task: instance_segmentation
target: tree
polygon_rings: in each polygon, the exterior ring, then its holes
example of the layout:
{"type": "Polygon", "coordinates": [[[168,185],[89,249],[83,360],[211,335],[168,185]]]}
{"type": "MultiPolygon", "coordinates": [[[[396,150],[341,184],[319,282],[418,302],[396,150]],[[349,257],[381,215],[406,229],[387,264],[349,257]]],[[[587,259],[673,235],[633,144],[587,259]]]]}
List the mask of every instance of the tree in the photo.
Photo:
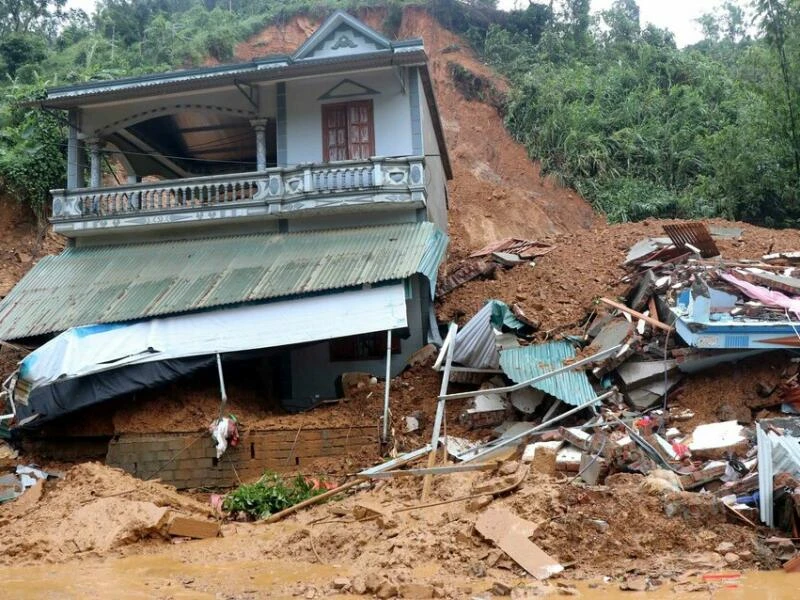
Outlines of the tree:
{"type": "Polygon", "coordinates": [[[34,33],[43,34],[50,38],[55,37],[60,23],[65,15],[64,8],[67,0],[0,0],[0,38],[13,34],[34,33]]]}
{"type": "Polygon", "coordinates": [[[797,72],[800,65],[798,54],[798,46],[800,42],[798,38],[798,26],[800,26],[800,6],[797,0],[755,0],[754,7],[761,27],[767,41],[776,53],[781,76],[788,132],[791,140],[794,169],[796,181],[800,186],[800,129],[798,99],[800,95],[798,88],[798,77],[797,72]]]}
{"type": "Polygon", "coordinates": [[[46,45],[43,39],[39,36],[29,33],[11,33],[4,36],[0,41],[0,54],[5,64],[5,71],[9,76],[14,77],[20,67],[26,64],[36,64],[43,60],[46,56],[46,45]]]}

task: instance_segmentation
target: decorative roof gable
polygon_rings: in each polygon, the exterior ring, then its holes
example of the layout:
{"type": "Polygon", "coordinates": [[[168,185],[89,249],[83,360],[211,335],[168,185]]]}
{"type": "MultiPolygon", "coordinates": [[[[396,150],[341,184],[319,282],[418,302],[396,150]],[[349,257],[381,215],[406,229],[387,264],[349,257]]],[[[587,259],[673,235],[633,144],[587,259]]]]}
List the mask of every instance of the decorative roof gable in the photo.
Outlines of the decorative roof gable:
{"type": "Polygon", "coordinates": [[[371,95],[375,95],[380,94],[380,92],[350,79],[345,78],[319,97],[318,100],[323,100],[339,98],[347,98],[356,96],[371,95]]]}
{"type": "Polygon", "coordinates": [[[293,56],[293,60],[329,58],[391,50],[393,46],[389,40],[350,15],[341,11],[337,11],[330,17],[301,45],[293,56]]]}

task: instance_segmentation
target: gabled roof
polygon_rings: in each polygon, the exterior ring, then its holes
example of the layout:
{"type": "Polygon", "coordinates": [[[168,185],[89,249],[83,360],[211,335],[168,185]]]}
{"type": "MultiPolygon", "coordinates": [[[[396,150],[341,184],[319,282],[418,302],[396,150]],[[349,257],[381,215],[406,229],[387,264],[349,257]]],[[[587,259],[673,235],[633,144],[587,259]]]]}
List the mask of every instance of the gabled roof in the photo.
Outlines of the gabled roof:
{"type": "Polygon", "coordinates": [[[121,322],[145,318],[346,289],[369,284],[402,280],[416,273],[424,274],[435,285],[437,269],[446,249],[447,237],[431,222],[403,224],[294,233],[266,233],[212,238],[154,242],[95,247],[70,247],[59,255],[45,257],[20,281],[0,304],[0,341],[35,336],[84,325],[121,322]]]}
{"type": "Polygon", "coordinates": [[[284,81],[296,78],[374,68],[412,66],[419,68],[425,100],[429,108],[446,175],[452,179],[452,170],[445,142],[443,129],[433,90],[422,38],[391,41],[341,10],[332,15],[291,55],[280,54],[267,56],[248,62],[153,74],[103,81],[94,81],[73,85],[48,88],[45,98],[29,104],[53,109],[66,109],[154,96],[273,81],[284,81]],[[333,49],[342,36],[347,38],[342,47],[333,49]]]}
{"type": "Polygon", "coordinates": [[[36,104],[53,108],[67,108],[99,102],[110,102],[161,93],[169,93],[214,87],[273,80],[285,80],[295,77],[336,72],[346,69],[369,68],[389,66],[425,65],[427,61],[422,38],[412,38],[392,42],[347,13],[338,10],[326,20],[297,50],[293,55],[281,54],[270,55],[247,62],[174,71],[48,88],[45,99],[36,104]]]}
{"type": "Polygon", "coordinates": [[[312,58],[316,55],[336,53],[343,54],[358,54],[366,52],[385,51],[392,51],[392,43],[386,38],[345,12],[339,10],[329,17],[297,50],[291,57],[295,60],[300,60],[312,58]]]}

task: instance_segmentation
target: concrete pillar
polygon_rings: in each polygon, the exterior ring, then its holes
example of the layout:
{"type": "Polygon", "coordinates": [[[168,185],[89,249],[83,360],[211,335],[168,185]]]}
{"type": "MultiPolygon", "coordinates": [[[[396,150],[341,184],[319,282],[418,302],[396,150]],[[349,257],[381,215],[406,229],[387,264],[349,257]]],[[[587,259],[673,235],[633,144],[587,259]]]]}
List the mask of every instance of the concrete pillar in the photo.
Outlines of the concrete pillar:
{"type": "Polygon", "coordinates": [[[101,140],[98,138],[91,138],[86,141],[89,147],[90,157],[90,187],[95,188],[101,187],[102,180],[101,179],[102,172],[101,163],[101,140]]]}
{"type": "Polygon", "coordinates": [[[80,166],[78,132],[78,113],[77,109],[70,109],[69,114],[69,122],[67,146],[67,189],[75,189],[81,186],[80,166]]]}
{"type": "Polygon", "coordinates": [[[266,139],[266,127],[268,120],[264,118],[250,120],[250,122],[256,133],[257,167],[257,171],[264,171],[267,167],[267,154],[266,139]]]}

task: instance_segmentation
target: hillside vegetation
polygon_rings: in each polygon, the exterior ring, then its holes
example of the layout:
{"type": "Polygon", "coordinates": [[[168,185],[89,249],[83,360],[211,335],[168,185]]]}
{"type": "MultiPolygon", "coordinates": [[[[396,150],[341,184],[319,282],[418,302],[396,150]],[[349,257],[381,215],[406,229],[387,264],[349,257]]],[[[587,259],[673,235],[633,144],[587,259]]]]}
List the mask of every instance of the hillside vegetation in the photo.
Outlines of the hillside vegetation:
{"type": "Polygon", "coordinates": [[[773,226],[798,226],[800,209],[800,0],[744,0],[738,4],[727,2],[701,20],[706,39],[692,47],[678,49],[670,32],[641,24],[635,0],[616,0],[609,11],[591,16],[589,0],[531,3],[524,9],[507,13],[495,10],[492,0],[436,0],[429,2],[394,0],[100,0],[93,15],[63,9],[65,0],[0,0],[0,185],[42,217],[50,189],[64,184],[64,117],[20,106],[17,102],[37,96],[46,86],[232,61],[236,44],[267,26],[302,13],[321,16],[334,9],[381,9],[383,32],[391,37],[398,33],[405,5],[425,6],[441,24],[465,38],[486,62],[507,77],[509,89],[500,91],[456,66],[450,74],[462,89],[498,106],[510,131],[542,165],[542,171],[573,187],[613,221],[637,220],[649,217],[694,217],[719,216],[773,226]]]}

